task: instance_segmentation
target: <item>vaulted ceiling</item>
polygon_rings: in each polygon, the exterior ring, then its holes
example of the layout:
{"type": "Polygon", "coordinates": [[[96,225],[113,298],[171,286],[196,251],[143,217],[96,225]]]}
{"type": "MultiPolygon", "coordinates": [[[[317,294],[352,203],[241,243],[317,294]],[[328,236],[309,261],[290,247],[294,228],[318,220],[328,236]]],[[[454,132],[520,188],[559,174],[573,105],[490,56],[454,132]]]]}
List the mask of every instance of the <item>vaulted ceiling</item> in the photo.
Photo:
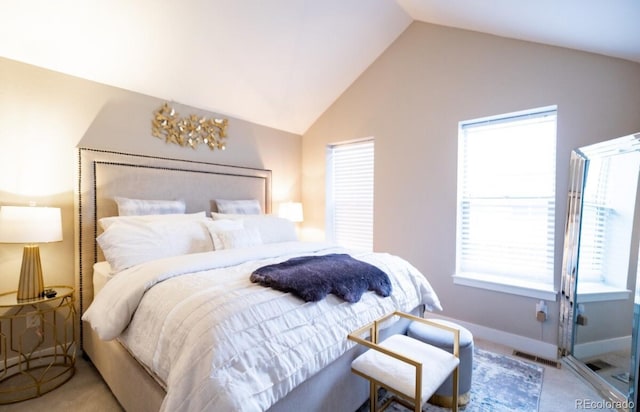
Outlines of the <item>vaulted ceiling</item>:
{"type": "Polygon", "coordinates": [[[302,134],[377,57],[415,20],[593,52],[640,62],[640,3],[636,0],[454,0],[176,0],[1,0],[0,5],[0,56],[98,82],[212,111],[298,134],[302,134]]]}

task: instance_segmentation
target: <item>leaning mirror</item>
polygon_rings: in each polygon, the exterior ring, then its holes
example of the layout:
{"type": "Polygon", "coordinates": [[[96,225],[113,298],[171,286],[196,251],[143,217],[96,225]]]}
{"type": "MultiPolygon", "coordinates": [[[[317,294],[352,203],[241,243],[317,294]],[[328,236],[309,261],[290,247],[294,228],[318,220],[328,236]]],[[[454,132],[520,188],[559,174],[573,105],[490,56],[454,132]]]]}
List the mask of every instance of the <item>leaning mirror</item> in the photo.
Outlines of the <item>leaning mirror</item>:
{"type": "Polygon", "coordinates": [[[615,402],[626,402],[634,410],[637,394],[638,350],[637,350],[640,302],[636,293],[640,228],[640,210],[638,198],[638,187],[640,168],[640,134],[635,134],[576,149],[572,152],[570,162],[570,177],[561,287],[559,349],[566,363],[595,386],[605,398],[615,402]]]}

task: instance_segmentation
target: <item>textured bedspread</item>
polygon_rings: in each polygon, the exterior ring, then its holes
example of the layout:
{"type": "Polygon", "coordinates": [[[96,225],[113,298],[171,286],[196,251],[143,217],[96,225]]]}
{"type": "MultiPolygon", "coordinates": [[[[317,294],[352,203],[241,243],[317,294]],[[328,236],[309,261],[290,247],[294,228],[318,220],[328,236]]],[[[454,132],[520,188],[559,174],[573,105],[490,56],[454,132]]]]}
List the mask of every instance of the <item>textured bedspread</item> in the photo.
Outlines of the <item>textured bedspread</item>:
{"type": "Polygon", "coordinates": [[[304,255],[322,255],[330,253],[347,253],[344,249],[313,243],[290,242],[281,244],[271,244],[249,249],[234,249],[169,258],[143,264],[117,274],[103,289],[83,316],[103,339],[118,338],[167,385],[167,393],[163,405],[163,411],[261,411],[267,409],[299,384],[329,364],[354,345],[345,339],[347,334],[358,327],[394,310],[409,311],[423,302],[430,309],[440,309],[438,298],[423,275],[404,260],[388,254],[354,254],[356,258],[376,266],[389,275],[393,291],[389,298],[366,292],[358,303],[349,303],[330,294],[322,301],[306,303],[296,296],[260,286],[249,281],[249,276],[256,268],[304,255]]]}

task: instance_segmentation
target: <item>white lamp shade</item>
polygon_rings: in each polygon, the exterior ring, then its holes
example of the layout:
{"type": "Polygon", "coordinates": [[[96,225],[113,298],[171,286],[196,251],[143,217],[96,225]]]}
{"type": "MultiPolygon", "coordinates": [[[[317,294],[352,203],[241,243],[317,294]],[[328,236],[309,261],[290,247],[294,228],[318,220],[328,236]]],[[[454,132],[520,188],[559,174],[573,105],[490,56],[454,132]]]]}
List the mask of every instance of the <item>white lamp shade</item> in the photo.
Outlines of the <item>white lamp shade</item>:
{"type": "Polygon", "coordinates": [[[2,206],[0,209],[0,243],[24,243],[29,244],[62,241],[61,209],[59,208],[28,206],[2,206]]]}
{"type": "Polygon", "coordinates": [[[303,222],[303,212],[302,203],[298,202],[285,202],[280,204],[279,209],[278,215],[289,220],[293,222],[303,222]]]}

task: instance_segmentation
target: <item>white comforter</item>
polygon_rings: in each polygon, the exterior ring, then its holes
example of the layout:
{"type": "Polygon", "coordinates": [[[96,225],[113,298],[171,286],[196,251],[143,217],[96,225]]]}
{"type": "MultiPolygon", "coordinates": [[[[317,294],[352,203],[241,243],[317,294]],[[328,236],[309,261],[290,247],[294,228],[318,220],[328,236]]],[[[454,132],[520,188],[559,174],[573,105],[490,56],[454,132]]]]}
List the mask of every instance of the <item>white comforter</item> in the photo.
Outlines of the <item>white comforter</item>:
{"type": "Polygon", "coordinates": [[[235,249],[188,255],[148,262],[121,272],[105,285],[83,316],[102,339],[109,340],[118,337],[134,354],[166,383],[167,393],[163,405],[164,411],[261,411],[267,409],[299,384],[339,357],[354,344],[345,338],[349,332],[394,310],[408,311],[422,303],[429,309],[441,309],[437,296],[424,276],[407,262],[395,256],[378,253],[351,253],[354,257],[377,266],[389,275],[393,289],[391,297],[383,298],[372,292],[366,292],[358,303],[350,304],[332,295],[319,302],[307,303],[291,294],[279,292],[250,282],[249,275],[254,269],[300,255],[342,253],[347,251],[322,243],[287,242],[248,249],[235,249]]]}

